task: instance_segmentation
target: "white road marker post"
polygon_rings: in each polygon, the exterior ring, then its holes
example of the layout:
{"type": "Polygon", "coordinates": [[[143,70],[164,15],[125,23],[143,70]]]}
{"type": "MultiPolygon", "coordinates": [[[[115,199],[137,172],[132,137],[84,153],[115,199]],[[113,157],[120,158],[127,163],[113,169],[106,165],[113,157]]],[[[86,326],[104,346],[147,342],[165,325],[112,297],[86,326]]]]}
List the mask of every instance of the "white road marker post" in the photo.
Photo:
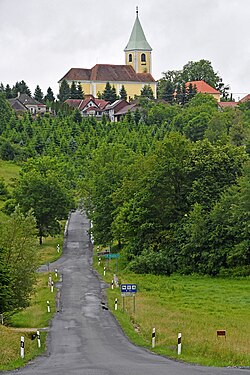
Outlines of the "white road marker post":
{"type": "Polygon", "coordinates": [[[57,279],[58,275],[58,271],[59,270],[55,269],[55,276],[57,279]]]}
{"type": "Polygon", "coordinates": [[[101,258],[98,258],[98,266],[100,266],[101,262],[101,258]]]}
{"type": "Polygon", "coordinates": [[[49,274],[48,282],[48,286],[51,287],[52,280],[52,276],[50,275],[49,274]]]}
{"type": "Polygon", "coordinates": [[[53,293],[54,289],[54,283],[55,282],[51,281],[51,293],[53,293]]]}
{"type": "Polygon", "coordinates": [[[57,244],[57,251],[59,254],[60,250],[60,244],[57,244]]]}
{"type": "Polygon", "coordinates": [[[116,297],[115,302],[115,311],[117,311],[118,305],[118,301],[116,297]]]}
{"type": "Polygon", "coordinates": [[[155,348],[155,339],[156,333],[155,332],[155,328],[153,328],[152,331],[152,348],[155,348]]]}
{"type": "Polygon", "coordinates": [[[42,347],[41,346],[40,333],[41,332],[37,331],[37,338],[38,348],[42,347]]]}
{"type": "Polygon", "coordinates": [[[47,312],[50,313],[50,303],[51,302],[47,301],[47,312]]]}
{"type": "Polygon", "coordinates": [[[21,336],[20,349],[20,355],[23,360],[24,357],[24,336],[21,336]]]}
{"type": "Polygon", "coordinates": [[[180,333],[178,333],[178,355],[182,354],[181,353],[181,346],[182,334],[180,333]]]}
{"type": "Polygon", "coordinates": [[[114,287],[114,280],[112,280],[111,284],[111,288],[113,291],[114,287]]]}
{"type": "Polygon", "coordinates": [[[104,269],[103,273],[104,277],[106,274],[106,267],[104,265],[104,269]]]}

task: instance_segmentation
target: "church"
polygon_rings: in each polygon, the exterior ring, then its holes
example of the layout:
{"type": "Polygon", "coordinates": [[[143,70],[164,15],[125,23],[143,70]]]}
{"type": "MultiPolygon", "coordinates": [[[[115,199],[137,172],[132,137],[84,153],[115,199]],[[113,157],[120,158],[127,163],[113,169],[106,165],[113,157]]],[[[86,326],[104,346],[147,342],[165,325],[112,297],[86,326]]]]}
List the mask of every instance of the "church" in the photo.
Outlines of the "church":
{"type": "Polygon", "coordinates": [[[157,83],[154,79],[151,73],[152,65],[151,47],[147,41],[138,16],[138,6],[136,9],[136,17],[132,31],[127,45],[124,50],[125,54],[125,65],[97,64],[93,67],[89,69],[83,68],[72,68],[59,80],[59,86],[64,79],[71,85],[74,81],[76,84],[81,83],[85,95],[92,95],[96,97],[103,92],[108,81],[115,88],[118,96],[123,84],[128,95],[127,96],[128,100],[133,100],[135,95],[140,95],[142,89],[145,85],[149,85],[151,87],[155,97],[156,97],[156,89],[157,83]]]}

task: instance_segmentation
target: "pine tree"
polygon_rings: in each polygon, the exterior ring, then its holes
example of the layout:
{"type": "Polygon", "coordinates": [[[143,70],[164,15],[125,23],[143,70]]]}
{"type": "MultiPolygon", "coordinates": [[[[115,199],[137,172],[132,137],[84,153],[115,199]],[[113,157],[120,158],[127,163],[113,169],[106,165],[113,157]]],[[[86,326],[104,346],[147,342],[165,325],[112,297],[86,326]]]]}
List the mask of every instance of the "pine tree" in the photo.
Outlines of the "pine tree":
{"type": "Polygon", "coordinates": [[[141,95],[142,97],[146,97],[150,99],[154,99],[154,96],[153,91],[150,85],[145,85],[141,91],[141,95]]]}
{"type": "Polygon", "coordinates": [[[47,94],[44,99],[46,101],[50,102],[54,102],[55,100],[55,99],[52,89],[49,87],[47,90],[47,94]]]}
{"type": "Polygon", "coordinates": [[[16,82],[15,86],[13,86],[12,91],[12,93],[13,97],[17,97],[19,92],[20,94],[24,93],[30,96],[31,96],[31,92],[29,88],[24,80],[23,80],[19,82],[16,82]]]}
{"type": "Polygon", "coordinates": [[[42,91],[40,87],[39,86],[38,84],[35,89],[34,96],[34,100],[35,98],[38,102],[42,103],[43,102],[43,98],[44,96],[42,91]]]}
{"type": "Polygon", "coordinates": [[[69,85],[66,80],[63,80],[61,83],[59,90],[58,98],[60,102],[64,102],[65,100],[69,99],[70,95],[70,89],[69,85]]]}
{"type": "Polygon", "coordinates": [[[115,90],[114,84],[111,90],[111,98],[110,99],[111,103],[115,102],[117,99],[116,88],[115,90]]]}
{"type": "Polygon", "coordinates": [[[127,100],[127,93],[125,88],[123,84],[121,88],[119,95],[120,93],[120,99],[127,100]]]}
{"type": "Polygon", "coordinates": [[[5,95],[7,99],[13,98],[12,90],[9,84],[7,84],[5,88],[5,95]]]}
{"type": "Polygon", "coordinates": [[[103,93],[102,95],[102,99],[106,101],[111,101],[112,94],[112,90],[111,86],[109,82],[107,82],[103,93]]]}
{"type": "Polygon", "coordinates": [[[78,99],[84,99],[84,94],[82,86],[80,82],[78,82],[77,90],[78,92],[78,99]]]}
{"type": "Polygon", "coordinates": [[[73,99],[78,99],[78,90],[74,81],[73,81],[70,88],[70,98],[73,99]]]}

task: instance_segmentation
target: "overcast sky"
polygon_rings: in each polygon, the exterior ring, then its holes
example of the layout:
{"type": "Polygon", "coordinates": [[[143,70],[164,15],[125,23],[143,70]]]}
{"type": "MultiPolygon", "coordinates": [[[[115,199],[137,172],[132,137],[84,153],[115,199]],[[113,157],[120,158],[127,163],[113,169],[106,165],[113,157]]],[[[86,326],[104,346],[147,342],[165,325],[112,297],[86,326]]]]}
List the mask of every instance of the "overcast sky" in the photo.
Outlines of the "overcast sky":
{"type": "Polygon", "coordinates": [[[33,93],[38,83],[45,94],[49,86],[53,89],[54,93],[58,93],[58,80],[71,68],[90,68],[97,63],[124,64],[124,49],[129,39],[135,19],[135,8],[139,5],[139,17],[147,39],[152,48],[152,74],[155,79],[161,78],[164,71],[181,69],[188,61],[197,61],[203,58],[211,61],[213,68],[222,78],[225,84],[229,84],[236,99],[250,92],[250,34],[249,30],[250,14],[250,0],[97,0],[93,1],[81,0],[0,0],[0,83],[13,85],[17,81],[25,80],[33,93]]]}

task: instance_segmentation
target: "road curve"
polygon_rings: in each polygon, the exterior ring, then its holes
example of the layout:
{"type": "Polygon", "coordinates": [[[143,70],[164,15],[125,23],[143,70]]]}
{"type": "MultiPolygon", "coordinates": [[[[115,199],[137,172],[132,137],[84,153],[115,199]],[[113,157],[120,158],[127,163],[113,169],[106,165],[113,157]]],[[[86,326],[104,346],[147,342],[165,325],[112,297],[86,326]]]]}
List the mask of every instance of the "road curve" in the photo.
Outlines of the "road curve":
{"type": "Polygon", "coordinates": [[[46,355],[37,358],[23,369],[5,372],[7,374],[38,375],[42,374],[57,375],[161,375],[196,375],[200,374],[207,375],[240,375],[249,374],[248,370],[229,368],[214,368],[189,365],[167,359],[132,345],[124,335],[110,312],[101,308],[102,285],[92,270],[91,264],[92,256],[88,238],[89,221],[79,210],[71,214],[68,230],[68,240],[62,256],[58,261],[53,264],[53,268],[58,268],[63,275],[63,281],[61,287],[61,294],[62,310],[56,314],[53,319],[48,337],[48,349],[46,355]]]}

